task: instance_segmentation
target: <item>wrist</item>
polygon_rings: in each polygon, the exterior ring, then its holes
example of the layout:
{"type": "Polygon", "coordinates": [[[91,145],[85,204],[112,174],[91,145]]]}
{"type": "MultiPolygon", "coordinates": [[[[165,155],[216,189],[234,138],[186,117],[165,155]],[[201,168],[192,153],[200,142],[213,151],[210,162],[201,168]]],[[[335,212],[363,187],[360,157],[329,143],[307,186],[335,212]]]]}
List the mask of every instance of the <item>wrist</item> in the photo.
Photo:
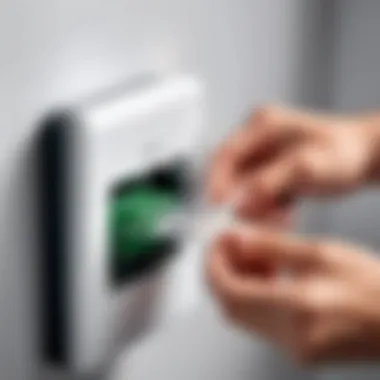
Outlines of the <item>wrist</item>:
{"type": "Polygon", "coordinates": [[[367,183],[371,184],[380,182],[380,117],[375,118],[371,118],[363,122],[360,128],[365,141],[364,144],[367,157],[367,163],[366,168],[365,179],[367,183]]]}

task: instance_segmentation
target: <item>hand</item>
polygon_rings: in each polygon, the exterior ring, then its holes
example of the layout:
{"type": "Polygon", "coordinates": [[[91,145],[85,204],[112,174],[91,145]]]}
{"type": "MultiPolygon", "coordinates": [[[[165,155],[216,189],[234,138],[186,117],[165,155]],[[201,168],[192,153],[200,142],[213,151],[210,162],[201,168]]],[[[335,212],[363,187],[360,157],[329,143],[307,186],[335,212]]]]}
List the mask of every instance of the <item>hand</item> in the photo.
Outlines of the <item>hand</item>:
{"type": "Polygon", "coordinates": [[[211,287],[227,317],[234,323],[283,347],[298,360],[305,363],[333,362],[343,360],[361,360],[380,359],[380,261],[358,248],[354,249],[336,242],[315,242],[256,228],[247,227],[227,232],[217,239],[209,257],[207,268],[207,274],[211,287]],[[262,265],[263,260],[278,271],[284,271],[290,275],[282,280],[273,273],[257,271],[256,264],[262,265]]]}
{"type": "Polygon", "coordinates": [[[367,183],[373,175],[373,169],[376,165],[379,148],[378,128],[373,128],[374,120],[370,117],[329,117],[298,112],[280,108],[266,108],[254,112],[245,125],[231,136],[217,151],[211,167],[208,186],[209,197],[213,202],[237,201],[237,211],[241,217],[258,217],[262,220],[280,218],[287,214],[293,200],[300,196],[338,194],[352,190],[367,183]]]}

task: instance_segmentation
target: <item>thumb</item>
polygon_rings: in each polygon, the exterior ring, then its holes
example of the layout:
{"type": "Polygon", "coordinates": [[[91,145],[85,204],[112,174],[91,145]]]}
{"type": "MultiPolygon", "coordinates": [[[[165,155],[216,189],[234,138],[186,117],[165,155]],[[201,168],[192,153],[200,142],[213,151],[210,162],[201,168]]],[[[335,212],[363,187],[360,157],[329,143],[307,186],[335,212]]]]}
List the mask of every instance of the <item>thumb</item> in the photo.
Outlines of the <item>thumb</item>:
{"type": "Polygon", "coordinates": [[[320,267],[326,264],[326,256],[324,252],[323,244],[299,238],[298,237],[266,229],[249,226],[241,226],[230,230],[221,235],[220,240],[226,248],[228,259],[238,271],[249,271],[258,263],[267,267],[273,266],[277,267],[282,266],[298,271],[308,270],[312,268],[320,267]]]}
{"type": "Polygon", "coordinates": [[[308,146],[293,152],[284,153],[282,156],[267,164],[257,172],[253,172],[245,179],[241,193],[236,205],[237,211],[240,215],[249,217],[253,216],[263,216],[275,210],[288,207],[297,197],[307,195],[323,195],[340,191],[337,187],[337,174],[332,169],[333,165],[325,151],[319,147],[315,148],[308,146]]]}

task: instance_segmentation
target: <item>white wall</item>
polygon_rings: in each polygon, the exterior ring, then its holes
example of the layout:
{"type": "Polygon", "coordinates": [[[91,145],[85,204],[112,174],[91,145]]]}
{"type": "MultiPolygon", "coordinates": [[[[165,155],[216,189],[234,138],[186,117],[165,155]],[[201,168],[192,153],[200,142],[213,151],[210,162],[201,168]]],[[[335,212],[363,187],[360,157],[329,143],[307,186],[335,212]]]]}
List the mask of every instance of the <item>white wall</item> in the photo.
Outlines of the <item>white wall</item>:
{"type": "MultiPolygon", "coordinates": [[[[0,44],[1,48],[0,71],[0,173],[2,180],[0,184],[0,377],[9,380],[30,379],[32,375],[33,339],[30,311],[34,301],[29,284],[32,279],[34,258],[33,241],[34,233],[30,194],[29,140],[36,131],[35,121],[50,105],[76,97],[124,79],[134,72],[147,68],[195,72],[203,78],[208,88],[210,122],[208,127],[210,138],[216,140],[242,117],[249,107],[268,100],[294,102],[307,98],[301,82],[308,77],[304,55],[314,36],[307,33],[318,4],[299,0],[84,0],[36,0],[32,1],[2,0],[0,15],[0,44]]],[[[246,340],[228,330],[219,323],[208,303],[204,302],[197,312],[174,325],[171,331],[153,338],[137,350],[130,358],[128,380],[163,379],[167,380],[206,379],[292,379],[306,375],[293,370],[286,362],[253,340],[246,340]]]]}

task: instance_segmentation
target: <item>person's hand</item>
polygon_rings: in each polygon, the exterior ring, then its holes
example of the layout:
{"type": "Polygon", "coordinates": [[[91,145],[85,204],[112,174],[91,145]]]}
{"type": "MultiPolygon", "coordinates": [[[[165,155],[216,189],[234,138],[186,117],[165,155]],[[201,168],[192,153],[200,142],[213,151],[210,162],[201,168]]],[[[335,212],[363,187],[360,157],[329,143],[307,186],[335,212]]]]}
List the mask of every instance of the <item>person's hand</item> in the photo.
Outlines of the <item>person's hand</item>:
{"type": "Polygon", "coordinates": [[[376,162],[379,150],[378,137],[374,138],[378,130],[372,127],[373,121],[371,117],[330,117],[298,112],[286,109],[270,107],[255,111],[241,129],[233,133],[217,150],[210,169],[207,188],[209,199],[216,203],[225,202],[235,202],[238,214],[242,217],[274,220],[286,216],[293,200],[300,196],[333,195],[355,189],[371,180],[376,162]]]}
{"type": "Polygon", "coordinates": [[[334,242],[320,242],[304,240],[268,230],[247,227],[226,232],[215,241],[208,260],[207,275],[211,287],[227,317],[234,323],[283,347],[299,361],[310,364],[340,361],[380,359],[380,261],[360,249],[347,246],[334,242]],[[256,271],[256,263],[262,264],[263,260],[280,272],[282,271],[289,276],[282,279],[275,275],[256,271]]]}
{"type": "MultiPolygon", "coordinates": [[[[300,360],[308,362],[380,358],[380,308],[377,301],[380,296],[380,261],[360,249],[333,242],[312,242],[281,234],[268,229],[245,227],[220,236],[214,243],[207,268],[210,285],[226,313],[234,322],[284,347],[300,360]],[[289,276],[283,278],[277,275],[283,272],[289,276]]],[[[236,213],[242,218],[254,218],[261,227],[268,220],[276,224],[286,219],[293,202],[303,196],[320,196],[341,194],[380,180],[380,149],[379,116],[347,117],[327,117],[277,108],[267,108],[255,112],[243,128],[233,134],[217,151],[211,167],[207,187],[209,199],[216,203],[234,202],[236,213]]]]}

